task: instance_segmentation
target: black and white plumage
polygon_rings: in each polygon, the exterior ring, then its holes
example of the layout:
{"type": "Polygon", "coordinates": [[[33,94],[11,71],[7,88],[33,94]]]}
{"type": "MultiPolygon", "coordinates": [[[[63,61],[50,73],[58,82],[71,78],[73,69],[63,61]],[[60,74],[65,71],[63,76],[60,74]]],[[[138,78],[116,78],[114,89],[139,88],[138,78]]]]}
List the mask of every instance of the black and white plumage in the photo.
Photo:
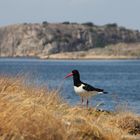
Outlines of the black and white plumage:
{"type": "Polygon", "coordinates": [[[80,79],[80,75],[78,71],[79,70],[73,70],[72,73],[68,74],[65,78],[67,78],[71,76],[73,76],[74,88],[75,93],[79,95],[82,99],[82,103],[83,103],[83,99],[86,98],[87,100],[87,108],[88,106],[88,102],[89,104],[88,98],[95,95],[103,93],[105,94],[108,92],[106,92],[102,89],[96,88],[88,84],[81,81],[80,79]]]}

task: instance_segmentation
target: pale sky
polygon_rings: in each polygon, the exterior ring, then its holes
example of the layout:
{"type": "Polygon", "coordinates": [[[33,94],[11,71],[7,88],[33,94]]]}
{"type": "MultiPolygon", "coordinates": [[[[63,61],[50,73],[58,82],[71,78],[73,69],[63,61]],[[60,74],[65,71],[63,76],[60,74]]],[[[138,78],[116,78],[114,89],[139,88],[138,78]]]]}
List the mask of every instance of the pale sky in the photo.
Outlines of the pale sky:
{"type": "Polygon", "coordinates": [[[98,25],[102,25],[110,23],[117,23],[118,25],[128,27],[126,28],[139,29],[140,31],[140,0],[0,0],[0,26],[3,26],[11,24],[20,23],[42,23],[43,21],[47,21],[51,23],[61,22],[66,21],[81,23],[88,22],[93,22],[93,23],[98,25]]]}

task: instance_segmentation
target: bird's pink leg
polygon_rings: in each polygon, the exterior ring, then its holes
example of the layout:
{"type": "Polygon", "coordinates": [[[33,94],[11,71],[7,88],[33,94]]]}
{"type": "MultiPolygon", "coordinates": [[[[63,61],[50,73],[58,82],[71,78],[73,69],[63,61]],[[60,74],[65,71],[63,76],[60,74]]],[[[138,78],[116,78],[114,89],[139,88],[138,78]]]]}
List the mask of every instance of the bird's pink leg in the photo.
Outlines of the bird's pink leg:
{"type": "Polygon", "coordinates": [[[88,107],[89,102],[87,98],[87,100],[87,109],[88,107]]]}
{"type": "Polygon", "coordinates": [[[84,101],[82,96],[82,98],[82,105],[83,103],[84,101]]]}
{"type": "Polygon", "coordinates": [[[84,100],[82,96],[81,99],[81,105],[83,105],[84,100]]]}

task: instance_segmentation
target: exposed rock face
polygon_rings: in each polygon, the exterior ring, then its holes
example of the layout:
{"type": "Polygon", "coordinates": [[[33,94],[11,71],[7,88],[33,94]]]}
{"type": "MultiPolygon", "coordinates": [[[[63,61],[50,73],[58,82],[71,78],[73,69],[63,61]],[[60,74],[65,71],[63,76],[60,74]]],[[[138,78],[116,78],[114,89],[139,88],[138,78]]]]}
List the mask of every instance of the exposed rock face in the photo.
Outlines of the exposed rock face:
{"type": "Polygon", "coordinates": [[[24,24],[14,25],[3,27],[0,28],[0,56],[45,56],[51,54],[63,52],[84,51],[99,47],[103,47],[109,44],[116,44],[122,42],[127,43],[131,43],[140,42],[140,32],[126,29],[123,27],[119,27],[115,24],[110,24],[103,26],[99,26],[88,24],[72,24],[67,23],[55,24],[50,24],[45,22],[41,24],[24,24]]]}

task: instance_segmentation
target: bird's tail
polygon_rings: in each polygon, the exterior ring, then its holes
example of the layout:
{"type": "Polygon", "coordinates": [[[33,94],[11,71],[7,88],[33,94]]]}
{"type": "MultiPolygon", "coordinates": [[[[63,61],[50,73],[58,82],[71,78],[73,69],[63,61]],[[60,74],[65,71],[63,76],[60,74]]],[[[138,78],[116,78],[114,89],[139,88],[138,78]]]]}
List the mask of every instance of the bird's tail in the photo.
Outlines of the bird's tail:
{"type": "Polygon", "coordinates": [[[107,91],[103,91],[103,94],[108,94],[108,92],[107,91]]]}
{"type": "Polygon", "coordinates": [[[108,92],[104,91],[100,92],[97,93],[99,94],[108,94],[108,92]]]}

